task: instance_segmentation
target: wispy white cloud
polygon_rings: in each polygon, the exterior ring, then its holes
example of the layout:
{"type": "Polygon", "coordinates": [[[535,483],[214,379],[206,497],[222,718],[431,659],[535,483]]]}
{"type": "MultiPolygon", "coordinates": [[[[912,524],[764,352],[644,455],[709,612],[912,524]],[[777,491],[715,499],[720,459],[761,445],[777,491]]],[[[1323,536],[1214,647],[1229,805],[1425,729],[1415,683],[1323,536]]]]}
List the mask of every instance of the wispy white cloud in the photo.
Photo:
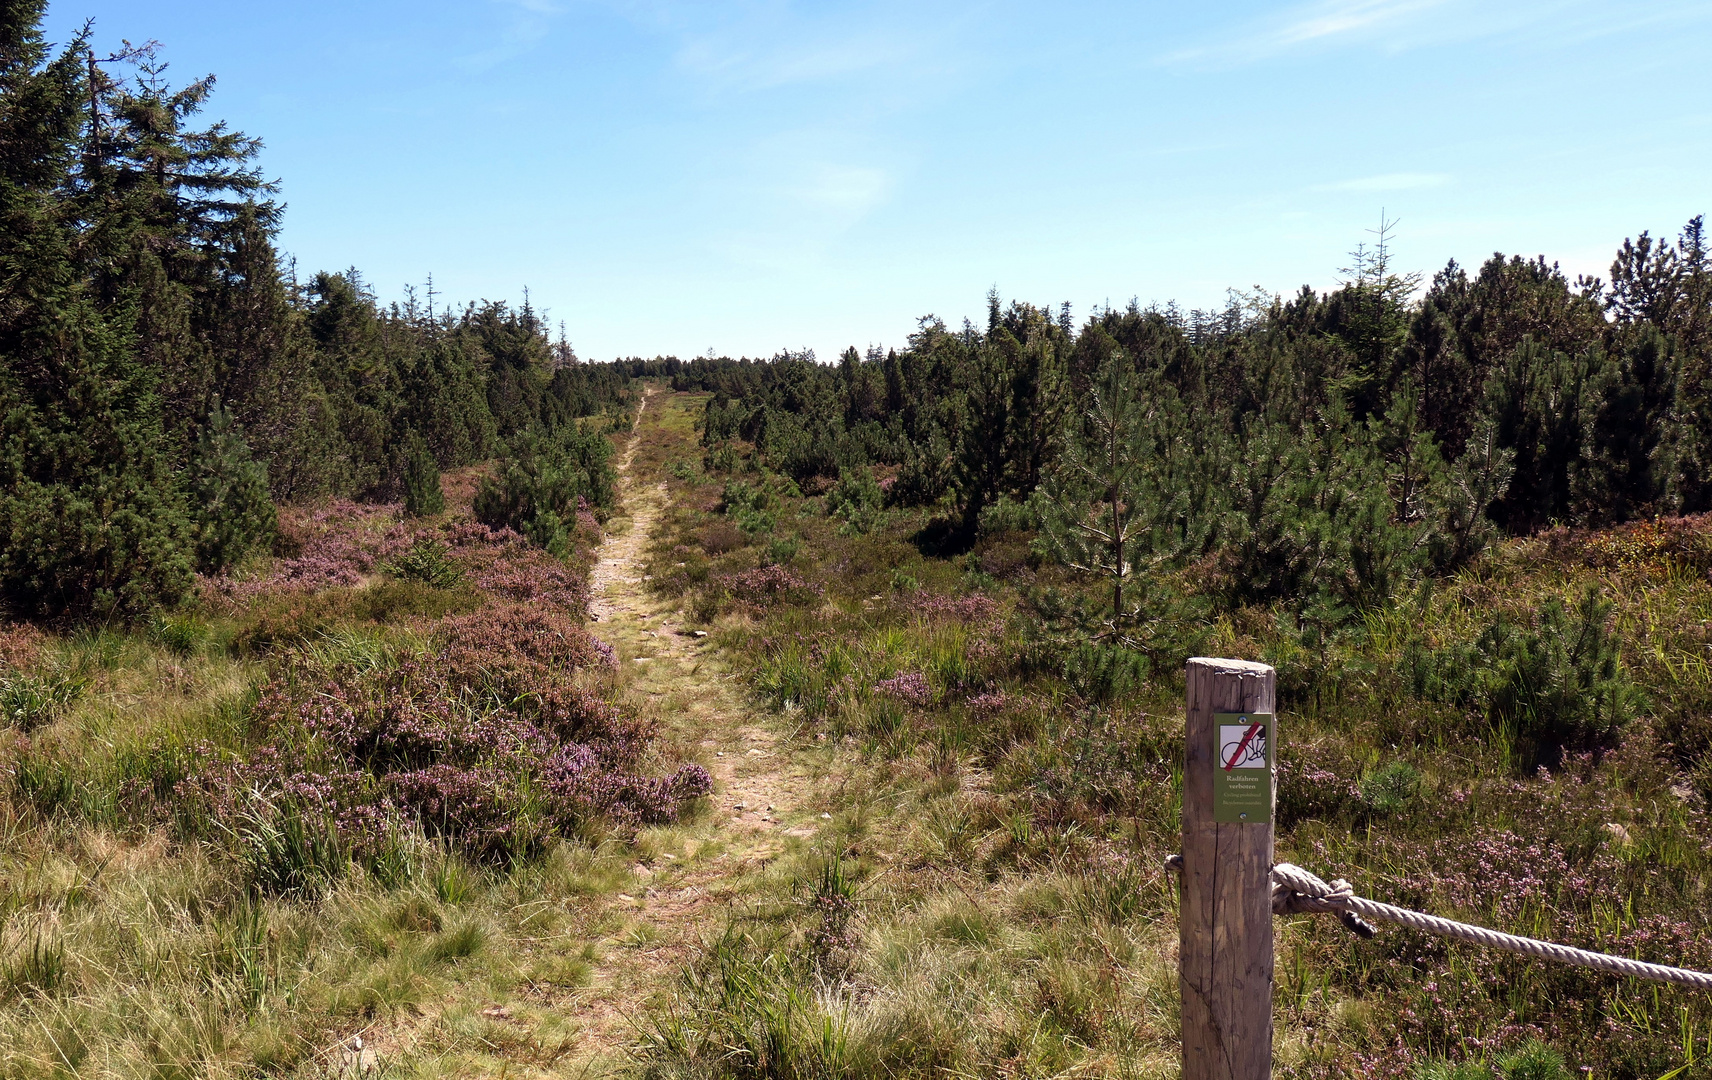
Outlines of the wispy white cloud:
{"type": "Polygon", "coordinates": [[[892,198],[906,166],[874,140],[836,125],[814,125],[759,136],[721,160],[709,162],[703,196],[720,223],[711,239],[716,252],[738,267],[773,271],[818,264],[828,258],[892,198]]]}
{"type": "Polygon", "coordinates": [[[1368,193],[1413,190],[1443,186],[1452,180],[1447,173],[1394,172],[1315,185],[1310,190],[1322,192],[1353,192],[1368,193]]]}
{"type": "Polygon", "coordinates": [[[1227,65],[1260,60],[1306,46],[1371,34],[1412,21],[1424,13],[1446,5],[1452,0],[1318,0],[1310,5],[1300,6],[1270,20],[1241,27],[1230,36],[1177,50],[1160,58],[1165,63],[1227,65]]]}
{"type": "Polygon", "coordinates": [[[840,215],[861,215],[880,202],[890,186],[890,177],[884,170],[868,167],[819,163],[806,170],[796,183],[785,188],[783,192],[804,206],[840,215]]]}
{"type": "Polygon", "coordinates": [[[880,0],[853,6],[791,3],[787,0],[749,0],[714,4],[699,0],[583,0],[607,8],[671,43],[675,66],[708,93],[739,94],[873,77],[875,87],[888,87],[901,80],[915,85],[954,64],[956,35],[946,28],[960,16],[935,16],[904,0],[880,0]]]}
{"type": "Polygon", "coordinates": [[[1224,32],[1159,56],[1161,65],[1225,69],[1307,50],[1359,45],[1394,53],[1484,39],[1509,38],[1536,48],[1558,48],[1621,34],[1705,25],[1709,11],[1702,0],[1649,0],[1644,4],[1612,4],[1602,0],[1521,0],[1497,4],[1484,0],[1310,0],[1267,18],[1231,25],[1224,32]]]}
{"type": "Polygon", "coordinates": [[[499,18],[494,41],[486,47],[457,58],[454,63],[468,71],[487,70],[530,51],[550,34],[553,20],[565,10],[553,0],[490,0],[491,6],[499,10],[499,18]]]}
{"type": "Polygon", "coordinates": [[[1269,32],[1251,40],[1251,46],[1278,51],[1328,38],[1350,35],[1359,31],[1368,31],[1442,5],[1446,0],[1339,0],[1307,12],[1269,32]]]}
{"type": "Polygon", "coordinates": [[[770,40],[742,33],[718,32],[694,35],[683,42],[677,54],[678,66],[720,90],[741,92],[769,90],[798,85],[830,82],[902,66],[915,53],[912,44],[900,38],[869,32],[852,36],[841,34],[786,33],[770,40]]]}
{"type": "Polygon", "coordinates": [[[906,182],[914,150],[893,124],[898,115],[922,109],[955,83],[968,49],[956,26],[968,13],[923,9],[917,0],[865,0],[837,5],[796,0],[579,0],[617,15],[661,44],[670,65],[661,78],[698,119],[727,126],[728,140],[708,147],[693,171],[710,249],[734,268],[767,272],[789,271],[833,259],[906,182]]]}

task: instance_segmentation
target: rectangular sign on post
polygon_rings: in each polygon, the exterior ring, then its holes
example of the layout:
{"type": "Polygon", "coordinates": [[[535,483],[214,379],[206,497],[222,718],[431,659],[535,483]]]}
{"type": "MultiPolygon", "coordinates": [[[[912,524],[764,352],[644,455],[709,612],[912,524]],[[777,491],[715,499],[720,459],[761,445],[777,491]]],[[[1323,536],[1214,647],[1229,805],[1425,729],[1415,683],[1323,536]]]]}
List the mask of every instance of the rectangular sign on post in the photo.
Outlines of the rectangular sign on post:
{"type": "Polygon", "coordinates": [[[1272,715],[1265,713],[1220,713],[1215,715],[1213,724],[1215,769],[1213,792],[1214,821],[1220,823],[1272,824],[1273,782],[1276,751],[1272,715]]]}

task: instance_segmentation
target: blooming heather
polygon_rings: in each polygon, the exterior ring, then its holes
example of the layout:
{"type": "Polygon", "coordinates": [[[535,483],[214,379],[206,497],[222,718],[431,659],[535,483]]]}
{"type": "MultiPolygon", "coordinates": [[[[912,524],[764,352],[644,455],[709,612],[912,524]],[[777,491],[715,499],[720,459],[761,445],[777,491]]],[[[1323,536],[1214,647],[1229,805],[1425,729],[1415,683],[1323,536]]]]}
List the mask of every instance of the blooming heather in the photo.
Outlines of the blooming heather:
{"type": "Polygon", "coordinates": [[[778,602],[801,603],[822,596],[824,591],[822,587],[806,581],[782,566],[774,564],[730,575],[723,582],[725,589],[737,601],[762,606],[778,602]]]}
{"type": "Polygon", "coordinates": [[[908,705],[923,707],[931,705],[934,699],[934,692],[925,675],[921,672],[909,671],[876,683],[873,689],[878,693],[908,705]]]}
{"type": "MultiPolygon", "coordinates": [[[[660,777],[635,772],[654,734],[651,724],[606,700],[598,690],[602,674],[616,667],[616,653],[583,626],[587,597],[586,558],[555,558],[511,531],[464,520],[428,522],[402,518],[397,509],[336,502],[312,511],[287,511],[282,527],[290,554],[277,560],[268,576],[250,582],[210,582],[211,592],[232,602],[358,584],[412,546],[427,541],[442,545],[482,603],[477,610],[433,622],[426,653],[380,669],[279,653],[251,715],[263,742],[244,761],[208,754],[172,794],[191,815],[236,822],[258,811],[287,806],[332,824],[353,855],[373,848],[398,829],[413,826],[455,844],[473,858],[502,862],[529,855],[553,835],[564,835],[595,819],[628,826],[672,821],[687,802],[707,794],[713,783],[704,769],[691,763],[660,777]]],[[[599,540],[599,528],[583,508],[576,536],[581,543],[599,540]]]]}

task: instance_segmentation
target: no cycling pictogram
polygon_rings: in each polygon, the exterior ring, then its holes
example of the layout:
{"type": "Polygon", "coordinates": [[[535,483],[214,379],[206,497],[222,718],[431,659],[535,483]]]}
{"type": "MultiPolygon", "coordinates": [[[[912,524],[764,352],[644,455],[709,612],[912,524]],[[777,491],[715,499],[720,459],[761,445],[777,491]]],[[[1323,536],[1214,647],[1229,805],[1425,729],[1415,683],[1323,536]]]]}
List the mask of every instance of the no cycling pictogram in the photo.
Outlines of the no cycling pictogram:
{"type": "Polygon", "coordinates": [[[1246,725],[1219,725],[1222,743],[1220,755],[1221,767],[1226,771],[1236,768],[1265,768],[1267,764],[1267,750],[1266,725],[1263,721],[1246,725]]]}

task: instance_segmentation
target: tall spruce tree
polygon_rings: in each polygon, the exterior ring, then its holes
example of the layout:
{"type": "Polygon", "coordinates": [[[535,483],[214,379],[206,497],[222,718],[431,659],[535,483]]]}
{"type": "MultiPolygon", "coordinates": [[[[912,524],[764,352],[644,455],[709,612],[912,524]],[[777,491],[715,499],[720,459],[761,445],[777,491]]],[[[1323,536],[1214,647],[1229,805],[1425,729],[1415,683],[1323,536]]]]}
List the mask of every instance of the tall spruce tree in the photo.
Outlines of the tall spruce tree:
{"type": "Polygon", "coordinates": [[[175,602],[188,591],[191,576],[188,528],[164,430],[158,378],[136,349],[138,296],[124,289],[102,303],[79,260],[80,238],[72,196],[87,94],[84,36],[78,36],[56,57],[51,57],[38,27],[44,9],[40,0],[0,2],[0,243],[0,537],[0,598],[16,611],[36,615],[78,613],[127,615],[175,602]]]}
{"type": "Polygon", "coordinates": [[[348,473],[349,447],[339,426],[337,411],[318,375],[315,345],[281,270],[266,219],[261,213],[244,209],[235,217],[210,306],[219,313],[209,330],[220,392],[259,460],[266,463],[271,493],[278,500],[303,500],[343,489],[348,473]]]}

